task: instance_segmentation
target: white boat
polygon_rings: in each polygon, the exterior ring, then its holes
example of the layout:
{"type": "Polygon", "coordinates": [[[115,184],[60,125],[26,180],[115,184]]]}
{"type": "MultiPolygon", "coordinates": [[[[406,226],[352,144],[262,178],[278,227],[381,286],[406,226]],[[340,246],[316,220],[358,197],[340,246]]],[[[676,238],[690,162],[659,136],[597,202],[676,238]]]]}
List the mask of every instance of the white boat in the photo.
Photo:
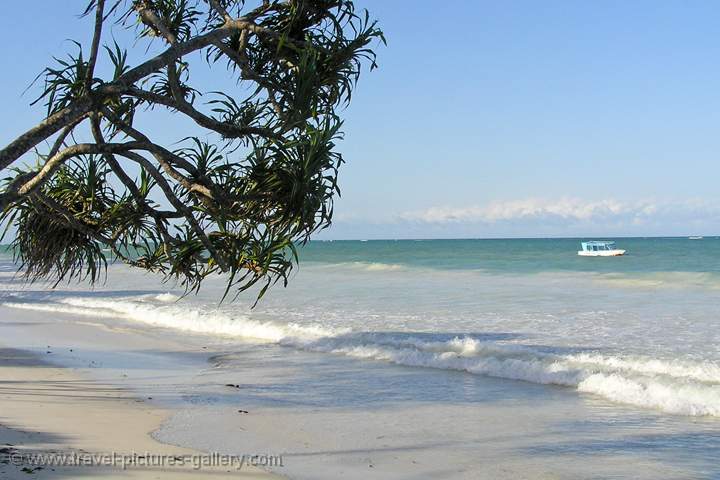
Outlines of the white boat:
{"type": "Polygon", "coordinates": [[[691,236],[687,238],[690,240],[700,240],[704,238],[703,236],[691,236]]]}
{"type": "Polygon", "coordinates": [[[626,250],[616,248],[615,242],[607,241],[590,241],[581,243],[582,250],[578,251],[578,255],[583,256],[620,256],[625,254],[626,250]]]}

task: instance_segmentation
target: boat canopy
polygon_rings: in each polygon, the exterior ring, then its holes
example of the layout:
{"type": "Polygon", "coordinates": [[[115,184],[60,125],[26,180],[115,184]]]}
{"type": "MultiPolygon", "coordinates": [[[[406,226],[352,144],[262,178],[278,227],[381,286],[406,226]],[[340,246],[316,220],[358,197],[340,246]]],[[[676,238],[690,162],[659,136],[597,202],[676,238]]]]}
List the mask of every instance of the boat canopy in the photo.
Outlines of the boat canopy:
{"type": "Polygon", "coordinates": [[[611,241],[589,241],[587,242],[581,242],[582,247],[583,251],[596,251],[615,250],[615,242],[611,241]]]}

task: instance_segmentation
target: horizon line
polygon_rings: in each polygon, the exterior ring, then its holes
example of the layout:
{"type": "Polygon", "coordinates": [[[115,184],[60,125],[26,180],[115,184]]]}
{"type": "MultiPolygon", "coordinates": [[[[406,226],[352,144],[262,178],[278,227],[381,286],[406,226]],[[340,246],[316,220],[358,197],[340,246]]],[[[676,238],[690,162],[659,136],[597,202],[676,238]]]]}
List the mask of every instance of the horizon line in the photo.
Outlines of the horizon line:
{"type": "Polygon", "coordinates": [[[419,237],[397,238],[348,238],[326,239],[310,239],[309,242],[355,241],[424,241],[447,240],[580,240],[588,238],[619,239],[689,239],[690,237],[711,238],[720,238],[720,234],[711,234],[709,235],[698,234],[694,235],[634,235],[604,236],[606,237],[592,236],[564,236],[524,237],[520,236],[516,237],[419,237]]]}

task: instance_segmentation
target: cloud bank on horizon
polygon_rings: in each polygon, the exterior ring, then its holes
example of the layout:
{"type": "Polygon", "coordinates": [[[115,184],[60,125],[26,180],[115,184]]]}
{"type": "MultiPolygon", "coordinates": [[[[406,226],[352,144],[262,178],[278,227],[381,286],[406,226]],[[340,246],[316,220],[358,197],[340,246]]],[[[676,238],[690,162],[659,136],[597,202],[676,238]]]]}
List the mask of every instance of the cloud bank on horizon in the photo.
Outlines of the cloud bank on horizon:
{"type": "Polygon", "coordinates": [[[680,201],[620,201],[612,199],[593,201],[571,198],[549,199],[530,198],[521,200],[496,201],[485,204],[459,207],[443,206],[387,214],[372,218],[339,213],[331,229],[320,238],[405,238],[502,237],[566,236],[680,236],[697,234],[712,235],[720,233],[720,201],[715,202],[701,199],[691,199],[680,201]]]}

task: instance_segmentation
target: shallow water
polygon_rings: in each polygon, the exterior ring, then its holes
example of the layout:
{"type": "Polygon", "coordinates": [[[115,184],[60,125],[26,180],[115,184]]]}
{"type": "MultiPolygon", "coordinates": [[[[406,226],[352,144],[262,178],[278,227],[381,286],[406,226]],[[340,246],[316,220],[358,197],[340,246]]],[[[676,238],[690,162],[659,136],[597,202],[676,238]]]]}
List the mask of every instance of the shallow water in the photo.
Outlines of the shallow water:
{"type": "Polygon", "coordinates": [[[577,258],[577,240],[314,242],[301,251],[302,266],[287,289],[276,288],[251,312],[251,294],[234,303],[217,304],[223,283],[213,279],[198,296],[179,299],[178,292],[158,284],[158,279],[117,265],[110,268],[108,284],[91,292],[81,285],[54,291],[7,282],[0,303],[17,310],[61,313],[65,319],[87,319],[143,331],[161,331],[178,338],[215,339],[221,346],[203,375],[244,385],[234,398],[262,413],[242,420],[253,434],[237,434],[233,407],[224,403],[225,394],[196,381],[187,410],[158,433],[161,439],[221,451],[240,441],[280,449],[299,462],[288,471],[299,478],[318,478],[343,469],[345,476],[361,478],[368,467],[387,478],[440,474],[468,479],[481,472],[488,478],[539,473],[570,478],[621,476],[653,478],[720,476],[713,458],[720,452],[720,239],[693,240],[683,239],[617,239],[618,246],[630,252],[622,258],[577,258]],[[252,429],[251,423],[278,419],[278,430],[252,429]],[[558,456],[590,463],[552,462],[558,456]],[[242,371],[243,381],[232,380],[242,371]]]}

